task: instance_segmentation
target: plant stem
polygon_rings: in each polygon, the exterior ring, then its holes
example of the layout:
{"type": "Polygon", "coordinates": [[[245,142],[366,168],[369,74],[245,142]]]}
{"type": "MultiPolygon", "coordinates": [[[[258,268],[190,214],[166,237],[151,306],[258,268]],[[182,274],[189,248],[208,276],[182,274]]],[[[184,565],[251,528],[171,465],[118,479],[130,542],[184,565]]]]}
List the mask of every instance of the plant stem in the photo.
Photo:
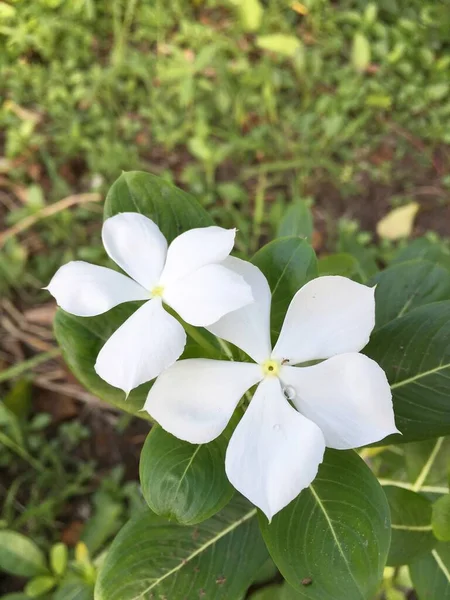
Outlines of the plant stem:
{"type": "Polygon", "coordinates": [[[27,371],[31,370],[36,366],[62,354],[59,348],[55,348],[49,351],[41,353],[31,358],[13,366],[0,372],[0,383],[21,375],[27,371]]]}

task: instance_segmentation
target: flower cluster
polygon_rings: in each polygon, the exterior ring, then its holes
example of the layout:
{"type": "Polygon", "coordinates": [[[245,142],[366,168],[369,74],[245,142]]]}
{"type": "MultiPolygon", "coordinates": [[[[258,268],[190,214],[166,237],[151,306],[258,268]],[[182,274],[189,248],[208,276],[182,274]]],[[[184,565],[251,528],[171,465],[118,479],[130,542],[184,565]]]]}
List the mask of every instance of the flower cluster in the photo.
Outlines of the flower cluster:
{"type": "Polygon", "coordinates": [[[106,252],[130,277],[109,269],[82,262],[70,262],[57,272],[48,287],[61,307],[72,314],[89,317],[100,314],[121,303],[134,300],[146,301],[112,336],[100,351],[95,368],[101,378],[128,393],[136,386],[157,377],[148,395],[144,408],[166,431],[181,439],[198,444],[209,443],[222,433],[241,399],[253,386],[257,386],[247,410],[231,436],[226,455],[226,473],[233,486],[263,511],[269,520],[314,480],[326,448],[348,449],[370,444],[398,431],[395,425],[390,388],[384,372],[379,365],[360,352],[367,343],[375,322],[374,289],[339,276],[326,276],[310,281],[297,292],[289,307],[277,341],[272,350],[270,331],[271,292],[264,274],[251,263],[229,256],[234,244],[235,231],[212,227],[189,230],[177,237],[169,247],[157,225],[138,213],[122,213],[105,221],[102,236],[106,252]],[[187,337],[180,321],[164,309],[165,304],[188,324],[206,327],[211,333],[243,350],[253,362],[221,361],[201,358],[180,360],[187,337]]]}

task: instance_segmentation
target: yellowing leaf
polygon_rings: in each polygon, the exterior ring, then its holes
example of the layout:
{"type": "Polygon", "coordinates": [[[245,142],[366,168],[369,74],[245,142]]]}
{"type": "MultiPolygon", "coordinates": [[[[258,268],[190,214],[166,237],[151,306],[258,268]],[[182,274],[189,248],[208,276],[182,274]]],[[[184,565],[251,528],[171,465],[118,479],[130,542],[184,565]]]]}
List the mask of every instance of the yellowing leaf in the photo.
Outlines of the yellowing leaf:
{"type": "Polygon", "coordinates": [[[299,14],[303,15],[307,15],[308,13],[308,8],[303,4],[297,1],[293,1],[291,5],[292,10],[293,10],[299,14]]]}
{"type": "Polygon", "coordinates": [[[369,42],[363,33],[357,32],[353,38],[352,55],[352,62],[355,69],[362,72],[369,66],[371,59],[371,50],[369,42]]]}
{"type": "Polygon", "coordinates": [[[272,35],[259,36],[256,40],[257,46],[263,49],[278,53],[288,57],[293,57],[302,44],[300,40],[294,36],[279,34],[270,34],[272,35]]]}
{"type": "Polygon", "coordinates": [[[396,240],[407,237],[411,234],[415,217],[420,207],[420,205],[416,202],[412,202],[408,204],[392,210],[382,219],[377,223],[377,232],[380,237],[385,239],[396,240]]]}
{"type": "Polygon", "coordinates": [[[264,10],[260,0],[232,0],[232,3],[235,5],[240,24],[245,31],[250,32],[254,32],[258,30],[261,24],[264,10]]]}

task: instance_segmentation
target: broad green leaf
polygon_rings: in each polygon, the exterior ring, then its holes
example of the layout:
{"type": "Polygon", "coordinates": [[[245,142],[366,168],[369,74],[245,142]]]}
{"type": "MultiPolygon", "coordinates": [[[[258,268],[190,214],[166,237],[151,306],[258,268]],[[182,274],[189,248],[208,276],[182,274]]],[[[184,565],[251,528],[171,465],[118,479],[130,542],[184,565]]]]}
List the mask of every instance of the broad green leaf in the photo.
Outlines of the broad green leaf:
{"type": "Polygon", "coordinates": [[[415,308],[419,306],[443,300],[450,300],[450,271],[429,261],[415,260],[395,265],[378,274],[370,283],[377,284],[376,293],[376,324],[377,328],[396,318],[400,317],[415,308]]]}
{"type": "Polygon", "coordinates": [[[352,57],[352,63],[354,67],[357,71],[364,71],[369,66],[371,59],[371,49],[369,41],[363,33],[358,32],[354,34],[353,42],[351,59],[352,57]]]}
{"type": "Polygon", "coordinates": [[[437,500],[432,507],[432,520],[433,532],[437,539],[448,542],[450,541],[450,495],[446,494],[437,500]]]}
{"type": "Polygon", "coordinates": [[[224,466],[226,448],[230,437],[227,431],[210,443],[198,445],[179,440],[158,426],[154,426],[147,438],[141,453],[140,466],[140,477],[143,495],[152,510],[156,513],[185,525],[189,525],[203,521],[217,512],[231,500],[233,489],[226,476],[224,466]]]}
{"type": "Polygon", "coordinates": [[[404,434],[392,436],[397,443],[432,438],[450,433],[450,300],[420,307],[403,316],[387,324],[374,333],[364,353],[379,363],[385,371],[391,386],[397,427],[404,434]]]}
{"type": "Polygon", "coordinates": [[[383,239],[396,240],[410,236],[412,232],[415,218],[420,207],[419,203],[415,202],[412,202],[406,205],[398,207],[389,212],[386,216],[379,221],[376,228],[377,234],[383,239]]]}
{"type": "Polygon", "coordinates": [[[213,221],[207,211],[203,209],[195,198],[159,177],[148,173],[138,171],[124,172],[110,188],[104,206],[104,219],[122,212],[136,212],[141,213],[153,220],[159,227],[169,243],[177,236],[188,229],[213,225],[213,221]]]}
{"type": "Polygon", "coordinates": [[[427,260],[440,265],[450,270],[450,250],[443,243],[436,241],[432,241],[427,238],[420,238],[411,242],[405,247],[400,250],[393,259],[392,264],[418,259],[427,260]]]}
{"type": "Polygon", "coordinates": [[[287,582],[295,589],[302,592],[300,597],[312,600],[367,600],[376,589],[382,577],[390,541],[390,527],[389,508],[383,491],[377,480],[365,463],[355,452],[327,450],[317,476],[312,485],[301,492],[297,498],[273,518],[271,525],[261,514],[260,521],[263,535],[271,555],[287,582]]]}
{"type": "Polygon", "coordinates": [[[282,218],[279,224],[277,232],[277,237],[297,236],[310,242],[313,231],[313,217],[308,202],[304,200],[297,200],[297,201],[289,205],[282,218]]]}
{"type": "MultiPolygon", "coordinates": [[[[448,475],[449,469],[448,458],[450,455],[450,438],[443,438],[433,439],[405,444],[402,448],[402,454],[404,461],[403,472],[406,472],[408,480],[415,483],[418,482],[421,490],[428,494],[432,493],[441,495],[448,493],[448,475]]],[[[435,494],[431,499],[437,499],[435,494]]]]}
{"type": "Polygon", "coordinates": [[[272,292],[271,325],[272,340],[275,341],[281,328],[289,304],[296,292],[307,282],[317,276],[317,260],[313,249],[307,242],[296,237],[288,237],[275,240],[262,248],[252,257],[252,262],[261,269],[268,281],[272,292]]]}
{"type": "Polygon", "coordinates": [[[47,573],[46,560],[44,554],[32,540],[22,534],[8,530],[0,530],[0,571],[5,571],[14,575],[25,577],[33,577],[47,573]]]}
{"type": "Polygon", "coordinates": [[[318,270],[320,276],[338,275],[351,278],[358,274],[358,262],[351,254],[343,253],[334,254],[318,259],[318,270]]]}
{"type": "Polygon", "coordinates": [[[196,526],[186,526],[170,523],[148,511],[143,512],[125,526],[115,539],[100,569],[95,591],[95,600],[147,600],[166,597],[171,600],[184,600],[188,598],[204,598],[210,600],[242,600],[256,573],[268,557],[258,526],[255,509],[242,497],[236,496],[220,513],[196,526]]]}
{"type": "Polygon", "coordinates": [[[281,585],[269,585],[271,586],[266,586],[258,590],[249,596],[250,600],[282,600],[282,591],[283,589],[281,585]]]}
{"type": "Polygon", "coordinates": [[[420,600],[450,600],[450,543],[441,542],[427,555],[413,562],[409,568],[411,578],[416,591],[420,600]]]}
{"type": "Polygon", "coordinates": [[[391,566],[399,566],[408,564],[420,556],[430,551],[436,542],[432,532],[431,519],[431,502],[421,495],[415,492],[395,486],[384,486],[384,491],[388,500],[391,512],[391,544],[387,564],[391,566]]]}
{"type": "Polygon", "coordinates": [[[301,40],[295,36],[283,34],[268,34],[270,35],[258,36],[256,39],[256,43],[259,48],[277,53],[287,57],[292,58],[299,49],[301,48],[302,44],[301,40]]]}
{"type": "Polygon", "coordinates": [[[78,578],[77,580],[64,582],[53,594],[52,600],[93,600],[94,596],[94,592],[93,585],[86,582],[78,578]]]}

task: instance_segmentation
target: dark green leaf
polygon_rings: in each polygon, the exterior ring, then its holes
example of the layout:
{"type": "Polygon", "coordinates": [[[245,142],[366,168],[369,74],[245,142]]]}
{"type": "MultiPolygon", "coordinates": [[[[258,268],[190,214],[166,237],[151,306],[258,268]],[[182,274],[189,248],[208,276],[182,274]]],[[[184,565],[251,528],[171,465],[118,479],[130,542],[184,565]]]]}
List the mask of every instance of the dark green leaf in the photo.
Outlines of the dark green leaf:
{"type": "Polygon", "coordinates": [[[313,231],[313,218],[307,201],[303,200],[298,200],[289,205],[282,218],[279,224],[276,236],[280,238],[290,236],[294,236],[302,238],[310,242],[313,231]]]}
{"type": "Polygon", "coordinates": [[[400,263],[389,268],[379,274],[370,282],[377,285],[376,292],[376,324],[377,328],[407,313],[419,306],[438,301],[450,299],[450,271],[428,261],[417,260],[400,263]]]}
{"type": "Polygon", "coordinates": [[[387,486],[383,488],[388,500],[391,512],[391,526],[392,530],[391,543],[387,565],[398,566],[408,564],[420,556],[430,551],[436,543],[432,532],[431,521],[431,502],[416,492],[393,486],[387,486]]]}
{"type": "Polygon", "coordinates": [[[437,500],[432,507],[432,518],[433,532],[437,539],[448,542],[450,541],[450,494],[446,494],[437,500]]]}
{"type": "Polygon", "coordinates": [[[430,553],[414,562],[409,566],[409,570],[412,581],[420,600],[450,600],[450,543],[445,543],[441,542],[430,553]]]}
{"type": "Polygon", "coordinates": [[[405,442],[431,438],[450,433],[450,301],[431,304],[415,309],[410,313],[387,324],[374,334],[364,352],[378,363],[385,371],[392,388],[396,424],[404,436],[394,436],[397,442],[405,442]]]}
{"type": "Polygon", "coordinates": [[[376,478],[361,458],[352,451],[327,450],[315,482],[275,517],[270,525],[262,514],[260,519],[263,535],[271,555],[287,582],[297,590],[302,592],[301,597],[313,600],[367,600],[375,590],[381,579],[390,543],[390,529],[389,508],[384,493],[376,478]]]}
{"type": "Polygon", "coordinates": [[[152,510],[158,514],[186,525],[197,523],[210,517],[221,509],[232,497],[233,489],[226,476],[224,466],[225,454],[229,439],[228,430],[209,444],[194,445],[176,438],[158,426],[154,426],[147,438],[141,454],[140,465],[140,477],[143,495],[152,510]]]}
{"type": "Polygon", "coordinates": [[[258,590],[250,595],[250,600],[282,600],[282,589],[283,589],[281,585],[269,585],[271,586],[266,586],[258,590]]]}
{"type": "Polygon", "coordinates": [[[358,274],[358,262],[352,255],[345,253],[341,253],[339,254],[335,254],[323,257],[318,260],[318,270],[320,276],[331,275],[338,275],[351,278],[358,274]]]}
{"type": "Polygon", "coordinates": [[[192,228],[209,226],[214,224],[213,220],[205,209],[201,207],[197,200],[192,196],[176,187],[159,177],[148,173],[137,171],[130,171],[122,174],[111,187],[106,198],[104,209],[104,215],[105,219],[122,212],[137,212],[143,214],[151,219],[159,226],[169,243],[182,232],[192,228]]]}
{"type": "Polygon", "coordinates": [[[149,511],[144,512],[126,525],[115,539],[100,569],[95,592],[95,600],[147,600],[166,597],[171,600],[203,598],[210,600],[241,600],[258,570],[267,559],[267,552],[258,529],[255,509],[243,497],[236,496],[220,513],[193,528],[167,522],[149,511]]]}
{"type": "Polygon", "coordinates": [[[314,251],[308,243],[296,237],[287,237],[278,239],[266,245],[254,255],[252,262],[261,269],[268,281],[272,292],[271,323],[272,336],[273,340],[277,337],[284,319],[289,304],[296,292],[308,281],[317,277],[317,262],[314,251]]]}
{"type": "Polygon", "coordinates": [[[112,495],[100,490],[94,495],[95,511],[94,515],[90,517],[83,529],[80,540],[85,543],[91,555],[95,555],[102,547],[117,531],[120,528],[123,509],[122,503],[113,498],[112,495]]]}
{"type": "Polygon", "coordinates": [[[404,248],[398,252],[392,262],[392,265],[402,262],[418,259],[427,260],[435,264],[439,264],[445,268],[450,269],[450,250],[442,243],[436,241],[432,241],[426,238],[420,238],[413,241],[404,248]]]}
{"type": "Polygon", "coordinates": [[[0,570],[19,576],[26,577],[32,577],[45,574],[47,571],[45,555],[32,540],[21,534],[10,530],[0,530],[0,570]]]}

